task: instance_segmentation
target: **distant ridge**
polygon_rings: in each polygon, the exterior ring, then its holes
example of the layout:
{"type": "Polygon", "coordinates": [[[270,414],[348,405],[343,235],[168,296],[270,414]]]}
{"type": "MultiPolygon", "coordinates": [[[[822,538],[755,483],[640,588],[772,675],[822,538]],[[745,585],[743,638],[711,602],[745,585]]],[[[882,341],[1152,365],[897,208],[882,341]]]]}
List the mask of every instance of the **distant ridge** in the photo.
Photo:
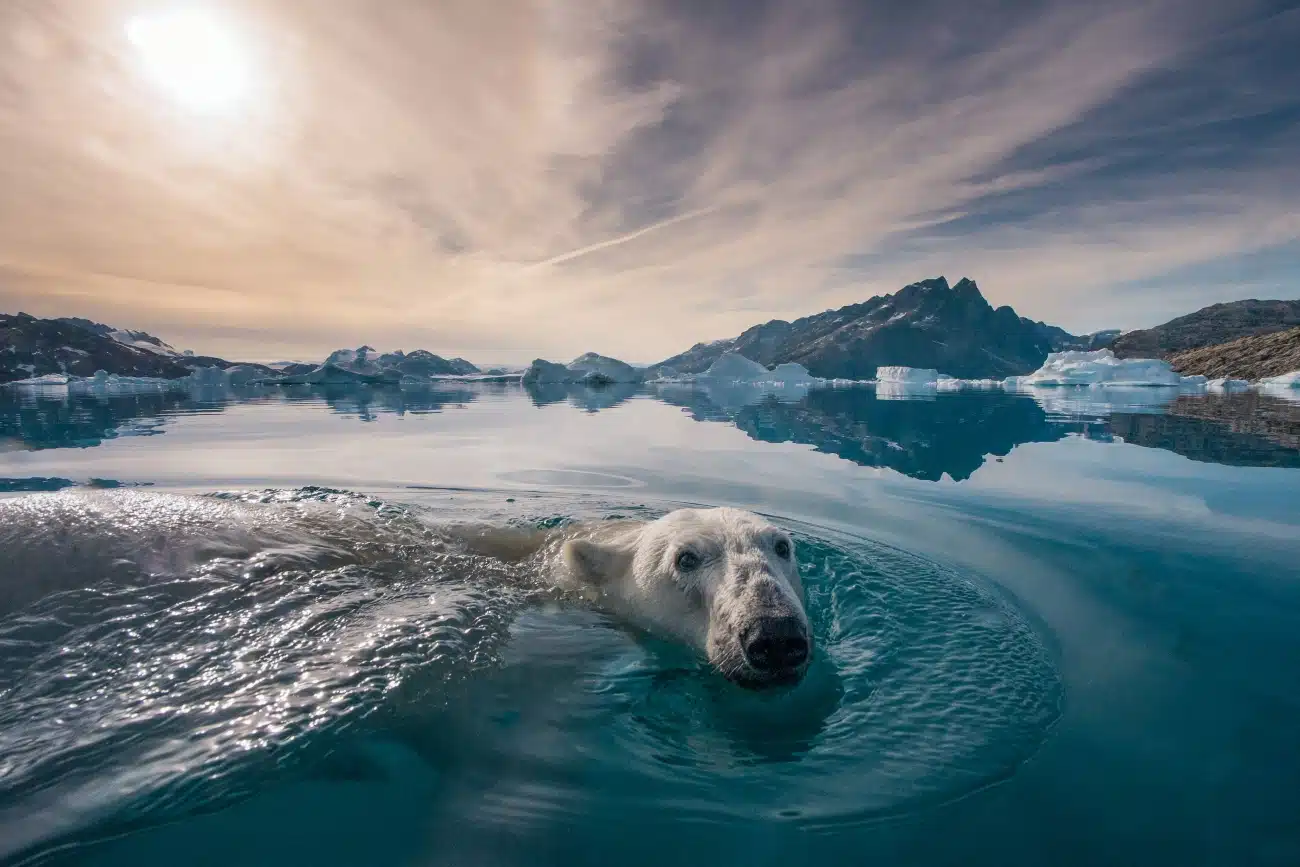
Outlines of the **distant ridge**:
{"type": "Polygon", "coordinates": [[[752,327],[735,338],[699,344],[654,366],[684,373],[700,373],[725,352],[732,351],[768,366],[790,362],[802,364],[816,377],[871,379],[881,364],[937,369],[959,378],[997,378],[1036,371],[1051,351],[1094,348],[1092,336],[1078,337],[1059,328],[1019,316],[1011,306],[991,307],[974,281],[965,277],[953,286],[942,276],[907,285],[898,292],[793,321],[775,320],[752,327]]]}
{"type": "Polygon", "coordinates": [[[1241,338],[1277,332],[1300,326],[1300,300],[1247,300],[1212,305],[1174,319],[1154,328],[1127,332],[1115,340],[1111,347],[1118,357],[1151,357],[1169,359],[1172,355],[1190,350],[1224,343],[1241,338]]]}
{"type": "Polygon", "coordinates": [[[1300,327],[1288,330],[1254,335],[1223,343],[1176,353],[1169,359],[1174,369],[1185,375],[1202,374],[1212,379],[1221,378],[1243,379],[1253,381],[1285,374],[1300,369],[1300,327]]]}

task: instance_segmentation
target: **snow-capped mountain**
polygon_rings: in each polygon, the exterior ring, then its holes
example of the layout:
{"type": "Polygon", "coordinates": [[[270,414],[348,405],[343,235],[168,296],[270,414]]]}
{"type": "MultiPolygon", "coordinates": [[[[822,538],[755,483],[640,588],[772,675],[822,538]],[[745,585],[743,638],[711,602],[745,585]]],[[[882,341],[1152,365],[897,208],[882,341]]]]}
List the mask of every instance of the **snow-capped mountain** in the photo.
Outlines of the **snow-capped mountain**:
{"type": "Polygon", "coordinates": [[[63,317],[52,321],[72,325],[113,340],[123,345],[130,346],[163,355],[177,357],[184,354],[170,345],[147,332],[115,328],[111,326],[78,317],[63,317]]]}
{"type": "Polygon", "coordinates": [[[429,351],[420,349],[407,353],[401,350],[379,354],[372,346],[362,346],[355,349],[341,349],[333,351],[323,363],[366,376],[380,376],[387,372],[395,379],[407,376],[424,378],[453,375],[472,375],[480,372],[476,366],[462,358],[446,359],[429,351]]]}
{"type": "Polygon", "coordinates": [[[642,372],[619,360],[588,351],[566,365],[550,362],[540,359],[535,360],[522,377],[523,383],[568,384],[580,383],[590,385],[629,384],[640,383],[644,378],[642,372]]]}
{"type": "Polygon", "coordinates": [[[1026,374],[1040,367],[1050,351],[1085,347],[1089,340],[1019,316],[1009,305],[994,309],[984,298],[973,280],[963,279],[951,287],[943,276],[910,284],[897,292],[790,322],[777,319],[751,328],[734,339],[697,344],[686,352],[663,361],[656,368],[669,367],[681,373],[702,372],[726,351],[735,352],[767,366],[789,362],[802,364],[812,375],[825,378],[872,379],[880,364],[937,369],[958,378],[987,378],[1026,374]]]}
{"type": "Polygon", "coordinates": [[[175,378],[187,376],[191,371],[176,356],[141,348],[65,320],[44,320],[20,313],[16,315],[0,315],[0,382],[14,381],[43,375],[64,373],[79,376],[91,376],[100,369],[125,376],[175,378]]]}

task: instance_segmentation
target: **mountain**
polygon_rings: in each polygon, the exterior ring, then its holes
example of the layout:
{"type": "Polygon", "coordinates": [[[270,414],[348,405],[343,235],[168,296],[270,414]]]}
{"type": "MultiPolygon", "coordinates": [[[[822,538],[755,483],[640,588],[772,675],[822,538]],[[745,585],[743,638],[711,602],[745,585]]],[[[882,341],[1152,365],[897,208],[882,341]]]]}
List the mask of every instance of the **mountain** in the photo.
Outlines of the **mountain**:
{"type": "Polygon", "coordinates": [[[327,357],[323,365],[336,367],[371,377],[385,376],[395,381],[404,376],[425,378],[442,375],[472,375],[480,372],[476,366],[461,357],[449,360],[425,350],[415,350],[409,353],[399,350],[389,353],[377,354],[373,347],[363,346],[356,349],[338,349],[327,357]]]}
{"type": "Polygon", "coordinates": [[[126,376],[177,378],[187,376],[191,370],[176,357],[130,345],[68,321],[39,319],[23,313],[15,315],[0,314],[0,383],[49,374],[65,373],[80,376],[93,376],[98,369],[126,376]]]}
{"type": "Polygon", "coordinates": [[[1288,330],[1245,337],[1225,343],[1175,353],[1169,359],[1174,369],[1185,375],[1201,374],[1211,378],[1227,378],[1257,380],[1300,370],[1300,327],[1288,330]]]}
{"type": "Polygon", "coordinates": [[[812,375],[826,378],[873,379],[878,365],[897,365],[935,369],[958,378],[996,378],[1030,373],[1041,365],[1048,353],[1059,348],[1087,348],[1088,340],[1019,316],[1009,305],[994,309],[984,298],[974,281],[964,278],[951,287],[943,276],[907,285],[897,292],[790,322],[778,319],[751,328],[735,338],[700,344],[655,366],[683,373],[700,373],[725,352],[735,352],[767,366],[790,362],[802,364],[812,375]]]}
{"type": "Polygon", "coordinates": [[[1153,328],[1125,333],[1113,342],[1110,347],[1118,357],[1154,357],[1167,359],[1179,352],[1230,342],[1240,338],[1271,333],[1300,326],[1300,300],[1249,300],[1212,305],[1153,328]]]}
{"type": "Polygon", "coordinates": [[[522,376],[523,384],[569,384],[578,383],[594,386],[617,384],[640,383],[643,379],[643,373],[622,361],[588,351],[567,365],[536,359],[522,376]]]}
{"type": "Polygon", "coordinates": [[[103,337],[112,339],[122,344],[169,356],[179,356],[183,354],[158,338],[145,332],[121,329],[79,317],[62,317],[52,321],[67,324],[82,328],[103,337]]]}

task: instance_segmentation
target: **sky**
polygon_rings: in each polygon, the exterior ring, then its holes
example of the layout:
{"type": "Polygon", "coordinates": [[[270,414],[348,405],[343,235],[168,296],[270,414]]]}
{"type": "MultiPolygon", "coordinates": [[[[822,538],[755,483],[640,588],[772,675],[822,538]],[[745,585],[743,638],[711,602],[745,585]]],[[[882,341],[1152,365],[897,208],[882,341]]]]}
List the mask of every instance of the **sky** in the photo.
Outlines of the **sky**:
{"type": "Polygon", "coordinates": [[[1300,3],[1263,0],[996,0],[715,0],[328,0],[6,0],[0,7],[0,312],[81,316],[154,333],[176,346],[241,360],[318,359],[337,346],[430,350],[494,363],[569,358],[590,350],[645,364],[773,318],[793,318],[863,300],[930,276],[975,279],[990,302],[1074,331],[1147,327],[1220,300],[1300,297],[1300,3]]]}

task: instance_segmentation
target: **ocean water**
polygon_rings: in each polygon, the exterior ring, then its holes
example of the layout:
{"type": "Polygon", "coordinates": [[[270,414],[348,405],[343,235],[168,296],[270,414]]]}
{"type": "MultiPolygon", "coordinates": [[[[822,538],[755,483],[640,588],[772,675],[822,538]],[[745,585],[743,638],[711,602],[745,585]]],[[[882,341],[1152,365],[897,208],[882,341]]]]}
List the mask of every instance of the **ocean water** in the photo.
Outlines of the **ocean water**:
{"type": "MultiPolygon", "coordinates": [[[[87,394],[0,389],[0,494],[41,515],[49,491],[200,495],[172,534],[225,545],[224,522],[254,509],[262,537],[279,532],[279,515],[316,523],[312,540],[147,576],[74,569],[96,531],[93,519],[34,521],[76,578],[48,588],[24,584],[25,562],[0,547],[0,865],[537,865],[541,864],[1300,865],[1300,405],[1256,394],[1192,397],[1153,391],[878,395],[866,388],[773,394],[741,389],[524,389],[514,385],[446,385],[424,391],[322,388],[87,394]],[[429,527],[458,520],[545,527],[615,516],[651,518],[679,505],[739,505],[767,515],[794,533],[817,644],[809,675],[796,689],[754,694],[728,684],[692,656],[538,584],[529,564],[505,564],[447,549],[429,527]]],[[[142,527],[175,519],[176,512],[144,505],[126,519],[142,527]]]]}

